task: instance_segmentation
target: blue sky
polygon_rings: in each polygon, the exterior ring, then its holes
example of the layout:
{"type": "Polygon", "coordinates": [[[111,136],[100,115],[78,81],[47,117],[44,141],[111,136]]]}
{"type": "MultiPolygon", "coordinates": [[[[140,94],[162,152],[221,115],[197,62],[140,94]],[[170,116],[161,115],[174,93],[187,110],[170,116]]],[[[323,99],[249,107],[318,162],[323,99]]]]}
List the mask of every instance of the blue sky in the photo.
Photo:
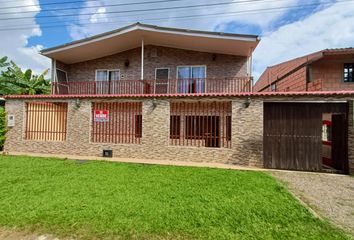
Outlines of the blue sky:
{"type": "MultiPolygon", "coordinates": [[[[59,0],[15,0],[11,2],[6,0],[0,0],[4,1],[0,8],[0,28],[5,35],[4,43],[0,45],[0,55],[6,55],[24,68],[31,68],[38,72],[50,66],[48,59],[38,54],[39,49],[51,47],[127,25],[139,21],[146,23],[164,26],[248,34],[255,34],[260,35],[262,39],[254,55],[254,74],[257,78],[266,66],[275,64],[285,60],[303,55],[326,48],[347,47],[354,47],[354,0],[252,0],[217,0],[213,1],[201,0],[177,0],[169,2],[117,6],[117,4],[141,3],[152,0],[76,0],[76,3],[58,4],[59,0]],[[180,9],[181,6],[198,5],[231,2],[224,5],[184,9],[180,9]],[[174,10],[143,11],[147,9],[165,8],[166,7],[178,7],[174,10]],[[1,20],[3,17],[16,18],[26,17],[26,19],[1,20]],[[6,9],[1,8],[14,6],[23,6],[18,8],[6,9]],[[200,16],[192,18],[182,19],[181,16],[200,16]],[[215,13],[226,13],[222,15],[204,16],[215,13]],[[5,30],[10,28],[19,28],[16,30],[5,30]],[[108,13],[113,11],[121,13],[108,13]]],[[[71,2],[75,0],[65,0],[60,2],[71,2]]]]}

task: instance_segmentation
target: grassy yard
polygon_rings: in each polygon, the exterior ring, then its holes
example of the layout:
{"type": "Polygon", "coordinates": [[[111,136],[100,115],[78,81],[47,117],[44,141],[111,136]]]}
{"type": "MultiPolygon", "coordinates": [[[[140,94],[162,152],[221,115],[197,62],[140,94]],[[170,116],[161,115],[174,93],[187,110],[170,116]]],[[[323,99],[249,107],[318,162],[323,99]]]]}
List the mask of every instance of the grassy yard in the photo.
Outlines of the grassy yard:
{"type": "Polygon", "coordinates": [[[350,239],[344,233],[317,219],[293,199],[286,189],[265,173],[201,168],[127,164],[102,162],[84,162],[43,158],[0,156],[0,225],[54,234],[60,236],[74,236],[82,238],[165,239],[314,239],[350,239]]]}

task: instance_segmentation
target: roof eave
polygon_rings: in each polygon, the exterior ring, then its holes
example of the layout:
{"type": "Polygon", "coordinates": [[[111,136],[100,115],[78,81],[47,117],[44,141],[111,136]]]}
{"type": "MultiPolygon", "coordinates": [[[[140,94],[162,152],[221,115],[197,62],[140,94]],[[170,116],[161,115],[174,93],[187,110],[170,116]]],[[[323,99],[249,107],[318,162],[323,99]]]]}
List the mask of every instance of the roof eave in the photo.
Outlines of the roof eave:
{"type": "Polygon", "coordinates": [[[178,34],[196,36],[200,36],[213,38],[220,38],[233,40],[246,41],[253,41],[258,43],[260,41],[260,37],[257,35],[247,35],[227,33],[217,32],[211,32],[195,30],[183,29],[162,27],[153,25],[141,24],[140,22],[130,25],[108,32],[100,34],[90,37],[65,44],[54,47],[41,50],[40,55],[47,56],[53,53],[59,52],[63,50],[67,50],[69,48],[73,48],[80,44],[80,45],[84,45],[89,43],[98,41],[103,40],[106,38],[115,37],[113,36],[123,34],[135,30],[158,31],[170,31],[171,33],[178,34]]]}

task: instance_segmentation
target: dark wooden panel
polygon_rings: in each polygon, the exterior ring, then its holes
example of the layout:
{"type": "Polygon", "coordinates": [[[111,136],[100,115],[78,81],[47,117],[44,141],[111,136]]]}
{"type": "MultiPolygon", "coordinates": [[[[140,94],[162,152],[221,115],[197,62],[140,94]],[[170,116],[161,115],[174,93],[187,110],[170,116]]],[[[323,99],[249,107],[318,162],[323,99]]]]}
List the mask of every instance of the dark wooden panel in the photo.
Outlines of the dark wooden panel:
{"type": "Polygon", "coordinates": [[[344,173],[348,173],[348,169],[347,152],[347,135],[346,128],[343,127],[347,125],[347,120],[345,114],[336,114],[332,116],[332,159],[334,163],[336,169],[339,170],[343,171],[344,173]]]}
{"type": "Polygon", "coordinates": [[[347,110],[347,104],[329,103],[264,103],[264,166],[268,168],[298,170],[315,171],[320,171],[322,168],[321,140],[322,130],[322,113],[342,113],[346,114],[347,110]]]}

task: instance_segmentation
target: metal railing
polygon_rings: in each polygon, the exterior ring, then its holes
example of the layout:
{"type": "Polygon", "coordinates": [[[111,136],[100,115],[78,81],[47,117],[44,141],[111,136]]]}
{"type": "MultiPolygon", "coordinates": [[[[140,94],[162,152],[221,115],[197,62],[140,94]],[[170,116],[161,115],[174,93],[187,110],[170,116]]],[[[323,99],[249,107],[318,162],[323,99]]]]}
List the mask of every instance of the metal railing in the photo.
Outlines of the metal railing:
{"type": "Polygon", "coordinates": [[[211,93],[229,93],[252,92],[252,79],[248,77],[240,77],[238,78],[209,78],[187,79],[152,80],[126,80],[104,81],[86,81],[62,83],[56,82],[52,82],[52,94],[69,95],[99,95],[106,94],[129,95],[133,94],[137,95],[152,94],[188,94],[211,93]]]}

